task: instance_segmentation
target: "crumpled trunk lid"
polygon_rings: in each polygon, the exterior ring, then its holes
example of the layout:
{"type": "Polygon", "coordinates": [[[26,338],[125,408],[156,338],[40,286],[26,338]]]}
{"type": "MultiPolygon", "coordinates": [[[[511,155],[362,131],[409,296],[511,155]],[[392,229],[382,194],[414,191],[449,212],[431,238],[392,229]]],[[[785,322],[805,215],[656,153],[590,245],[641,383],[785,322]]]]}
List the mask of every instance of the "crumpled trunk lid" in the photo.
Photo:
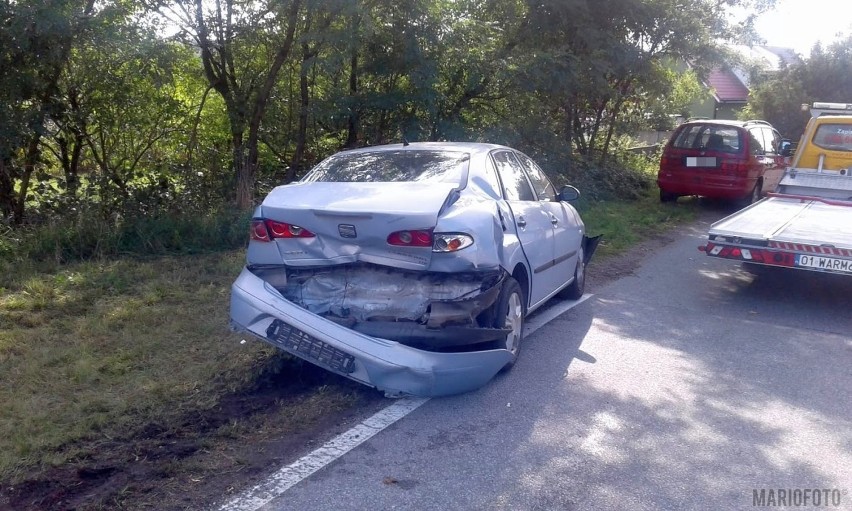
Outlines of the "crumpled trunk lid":
{"type": "MultiPolygon", "coordinates": [[[[388,236],[396,231],[434,229],[440,212],[456,185],[448,183],[384,182],[379,183],[345,182],[308,182],[278,187],[269,194],[258,210],[263,218],[297,225],[314,233],[314,238],[275,239],[280,255],[280,262],[294,266],[329,265],[351,263],[360,261],[401,268],[419,270],[429,268],[433,247],[395,246],[388,243],[388,236]]],[[[253,253],[251,245],[247,254],[251,263],[253,253]]]]}

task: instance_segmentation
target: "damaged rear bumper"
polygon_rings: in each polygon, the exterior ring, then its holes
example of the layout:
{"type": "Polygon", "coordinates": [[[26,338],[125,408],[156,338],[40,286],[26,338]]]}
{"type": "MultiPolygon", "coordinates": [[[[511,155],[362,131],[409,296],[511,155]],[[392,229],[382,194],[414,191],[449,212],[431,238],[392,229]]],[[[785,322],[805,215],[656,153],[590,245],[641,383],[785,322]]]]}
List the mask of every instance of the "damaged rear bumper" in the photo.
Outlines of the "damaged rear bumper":
{"type": "Polygon", "coordinates": [[[235,330],[248,332],[266,342],[328,370],[376,388],[391,396],[411,395],[420,396],[440,396],[466,392],[483,386],[512,359],[511,354],[503,349],[454,353],[441,353],[422,350],[393,341],[365,334],[323,318],[286,299],[270,284],[244,268],[232,287],[231,300],[231,324],[235,330]]]}

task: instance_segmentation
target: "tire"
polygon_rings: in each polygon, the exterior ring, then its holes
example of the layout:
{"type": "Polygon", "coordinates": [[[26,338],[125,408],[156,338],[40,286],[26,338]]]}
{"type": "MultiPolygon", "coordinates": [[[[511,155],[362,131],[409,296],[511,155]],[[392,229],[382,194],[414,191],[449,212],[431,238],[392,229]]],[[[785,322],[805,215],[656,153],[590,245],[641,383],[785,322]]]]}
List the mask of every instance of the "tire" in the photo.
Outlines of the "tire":
{"type": "Polygon", "coordinates": [[[740,206],[745,207],[750,205],[760,200],[761,198],[762,188],[761,183],[759,180],[755,185],[750,194],[743,199],[739,202],[740,206]]]}
{"type": "Polygon", "coordinates": [[[559,292],[558,295],[561,299],[576,300],[582,297],[584,293],[585,283],[586,265],[584,261],[584,253],[581,247],[578,254],[578,261],[575,269],[573,282],[568,286],[559,292]]]}
{"type": "Polygon", "coordinates": [[[675,202],[678,198],[679,196],[677,194],[666,192],[661,189],[660,192],[660,202],[664,203],[669,202],[675,202]]]}
{"type": "Polygon", "coordinates": [[[498,348],[507,349],[512,355],[511,360],[501,369],[506,372],[513,367],[519,355],[523,338],[523,330],[525,314],[524,296],[520,286],[514,278],[508,277],[504,283],[495,306],[495,313],[494,328],[511,328],[512,332],[508,334],[505,340],[498,342],[498,348]]]}

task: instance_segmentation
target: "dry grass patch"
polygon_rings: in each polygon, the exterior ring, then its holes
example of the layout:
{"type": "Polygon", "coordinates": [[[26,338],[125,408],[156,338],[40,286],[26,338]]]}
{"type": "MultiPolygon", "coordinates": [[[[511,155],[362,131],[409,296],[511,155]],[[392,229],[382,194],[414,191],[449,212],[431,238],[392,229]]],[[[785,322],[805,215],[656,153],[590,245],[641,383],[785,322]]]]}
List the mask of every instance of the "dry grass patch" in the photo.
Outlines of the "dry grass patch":
{"type": "Polygon", "coordinates": [[[240,338],[227,330],[227,308],[230,284],[242,265],[243,251],[201,256],[77,263],[46,272],[32,267],[5,272],[0,281],[0,399],[4,404],[0,417],[0,481],[10,481],[41,468],[65,463],[86,453],[80,447],[88,441],[130,437],[151,422],[168,428],[186,412],[214,407],[221,396],[251,384],[262,366],[276,352],[254,341],[240,346],[240,338]]]}

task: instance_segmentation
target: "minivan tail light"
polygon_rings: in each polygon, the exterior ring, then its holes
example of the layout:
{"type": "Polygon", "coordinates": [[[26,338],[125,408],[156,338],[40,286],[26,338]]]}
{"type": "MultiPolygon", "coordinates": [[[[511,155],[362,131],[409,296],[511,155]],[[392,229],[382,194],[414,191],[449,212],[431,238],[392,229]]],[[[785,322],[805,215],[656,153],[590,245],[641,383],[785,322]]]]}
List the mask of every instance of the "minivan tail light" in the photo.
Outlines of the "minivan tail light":
{"type": "Polygon", "coordinates": [[[310,238],[315,237],[314,233],[297,225],[265,219],[253,219],[251,223],[251,229],[250,234],[251,240],[264,242],[268,242],[273,239],[300,238],[310,238]]]}
{"type": "Polygon", "coordinates": [[[431,247],[433,244],[432,229],[427,230],[407,230],[392,232],[387,238],[387,243],[391,245],[398,246],[427,247],[431,247]]]}
{"type": "Polygon", "coordinates": [[[747,174],[748,170],[748,163],[738,160],[729,160],[727,161],[722,161],[720,164],[720,169],[724,171],[728,171],[737,174],[747,174]]]}

